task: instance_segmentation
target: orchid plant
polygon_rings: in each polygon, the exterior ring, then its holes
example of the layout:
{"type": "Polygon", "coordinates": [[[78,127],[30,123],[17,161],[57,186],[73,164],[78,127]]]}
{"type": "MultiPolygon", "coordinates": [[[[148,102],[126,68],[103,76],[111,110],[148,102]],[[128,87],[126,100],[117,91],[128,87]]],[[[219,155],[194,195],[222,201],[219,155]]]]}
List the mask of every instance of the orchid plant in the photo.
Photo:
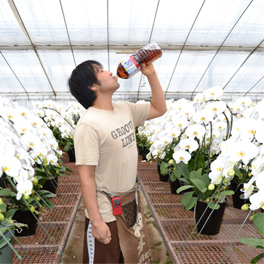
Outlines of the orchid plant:
{"type": "MultiPolygon", "coordinates": [[[[53,166],[57,168],[60,159],[62,155],[62,151],[58,149],[58,144],[52,132],[42,120],[36,115],[27,109],[16,104],[3,97],[0,97],[0,178],[2,185],[0,189],[1,204],[0,207],[1,228],[8,229],[17,227],[16,223],[13,223],[12,217],[17,209],[28,209],[34,212],[39,213],[37,208],[50,207],[54,206],[49,199],[56,196],[47,191],[41,189],[42,185],[38,183],[43,179],[43,175],[37,175],[35,168],[38,166],[53,166]]],[[[0,244],[4,241],[1,239],[0,244]]]]}
{"type": "Polygon", "coordinates": [[[58,143],[60,148],[63,148],[64,151],[67,152],[74,148],[73,139],[73,131],[84,109],[80,104],[76,103],[71,103],[67,105],[61,104],[57,102],[50,100],[45,100],[41,102],[39,101],[33,103],[33,110],[38,116],[42,118],[42,119],[52,131],[54,136],[58,143]]]}
{"type": "MultiPolygon", "coordinates": [[[[138,129],[148,136],[149,142],[151,142],[150,151],[147,156],[149,160],[156,159],[161,165],[161,170],[162,174],[170,173],[171,180],[180,179],[184,185],[177,192],[190,190],[184,193],[182,202],[187,209],[191,209],[195,204],[198,199],[206,201],[210,207],[217,209],[218,203],[224,200],[226,195],[230,195],[234,192],[228,189],[232,180],[244,183],[244,189],[249,188],[252,192],[252,182],[254,182],[254,175],[262,171],[264,162],[263,155],[263,123],[263,115],[261,111],[263,108],[263,102],[255,104],[248,98],[240,98],[228,104],[222,101],[223,90],[218,87],[213,87],[197,95],[192,102],[185,99],[181,99],[177,101],[167,101],[168,112],[162,117],[151,122],[149,121],[145,122],[144,127],[138,129]]],[[[245,194],[245,198],[250,197],[245,194]]]]}

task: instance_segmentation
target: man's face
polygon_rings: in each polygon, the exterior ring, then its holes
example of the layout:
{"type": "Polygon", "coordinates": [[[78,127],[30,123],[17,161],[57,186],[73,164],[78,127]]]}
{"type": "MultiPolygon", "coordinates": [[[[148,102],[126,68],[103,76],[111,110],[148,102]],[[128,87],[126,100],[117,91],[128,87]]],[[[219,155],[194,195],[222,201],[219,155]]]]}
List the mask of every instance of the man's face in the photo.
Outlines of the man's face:
{"type": "Polygon", "coordinates": [[[120,85],[117,81],[117,77],[115,76],[113,76],[112,72],[107,71],[102,68],[99,66],[95,66],[96,68],[97,74],[97,78],[101,85],[97,87],[99,91],[103,93],[114,92],[118,89],[120,85]]]}

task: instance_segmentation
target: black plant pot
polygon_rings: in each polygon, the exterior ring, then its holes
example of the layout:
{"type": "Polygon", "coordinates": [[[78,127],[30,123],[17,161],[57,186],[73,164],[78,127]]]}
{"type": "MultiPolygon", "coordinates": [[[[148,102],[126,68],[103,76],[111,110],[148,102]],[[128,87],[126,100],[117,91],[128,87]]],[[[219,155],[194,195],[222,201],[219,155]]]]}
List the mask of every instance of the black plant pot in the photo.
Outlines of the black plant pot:
{"type": "Polygon", "coordinates": [[[8,180],[6,178],[2,177],[0,179],[0,187],[2,188],[6,188],[8,184],[8,180]]]}
{"type": "Polygon", "coordinates": [[[170,179],[170,184],[171,194],[177,194],[177,192],[176,192],[179,187],[181,187],[181,184],[179,180],[177,178],[175,181],[171,181],[170,179]]]}
{"type": "Polygon", "coordinates": [[[241,209],[241,206],[246,203],[249,203],[249,199],[241,199],[240,196],[244,193],[240,191],[242,190],[240,190],[243,186],[242,184],[238,184],[232,181],[231,182],[231,188],[235,193],[232,195],[233,205],[234,208],[241,209]]]}
{"type": "Polygon", "coordinates": [[[160,164],[157,164],[157,168],[159,176],[159,180],[163,182],[168,182],[169,180],[169,174],[165,175],[162,175],[160,169],[160,164]]]}
{"type": "Polygon", "coordinates": [[[142,160],[147,160],[147,158],[146,157],[149,152],[149,149],[146,147],[142,147],[140,153],[141,151],[142,160]]]}
{"type": "Polygon", "coordinates": [[[58,184],[58,177],[55,178],[49,179],[48,178],[45,182],[42,189],[45,190],[49,191],[55,194],[56,194],[56,192],[58,184]]]}
{"type": "Polygon", "coordinates": [[[69,162],[75,162],[76,161],[75,157],[75,153],[74,148],[70,150],[67,152],[69,158],[69,162]]]}
{"type": "Polygon", "coordinates": [[[209,208],[207,208],[207,203],[199,201],[197,201],[194,212],[197,225],[197,229],[201,234],[210,235],[216,235],[219,233],[225,209],[226,203],[227,202],[221,203],[220,204],[219,203],[220,207],[218,210],[213,210],[209,208]]]}
{"type": "Polygon", "coordinates": [[[30,210],[20,210],[16,211],[13,217],[13,219],[20,223],[23,223],[28,225],[28,229],[27,227],[21,227],[21,229],[16,229],[15,232],[15,236],[30,236],[35,234],[36,232],[38,220],[34,217],[34,214],[37,218],[37,215],[32,213],[30,210]]]}

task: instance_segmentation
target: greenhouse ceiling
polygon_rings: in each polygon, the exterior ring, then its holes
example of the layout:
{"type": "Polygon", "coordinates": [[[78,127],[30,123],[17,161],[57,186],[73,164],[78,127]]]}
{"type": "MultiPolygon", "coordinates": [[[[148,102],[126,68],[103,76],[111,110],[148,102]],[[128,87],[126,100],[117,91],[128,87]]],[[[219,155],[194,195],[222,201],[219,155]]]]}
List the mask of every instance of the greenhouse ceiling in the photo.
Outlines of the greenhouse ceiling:
{"type": "MultiPolygon", "coordinates": [[[[119,0],[0,0],[0,94],[15,100],[37,100],[41,99],[64,100],[72,100],[68,87],[67,81],[74,67],[85,60],[91,59],[99,61],[103,64],[105,69],[109,70],[115,74],[119,62],[145,45],[150,42],[155,41],[159,44],[163,52],[162,58],[154,63],[157,72],[167,99],[192,98],[198,93],[210,87],[218,86],[223,88],[225,99],[230,100],[239,96],[249,96],[255,100],[264,99],[264,0],[119,0]]],[[[119,79],[120,87],[113,99],[135,101],[143,99],[149,99],[151,95],[149,86],[143,75],[139,73],[128,80],[119,79]]]]}

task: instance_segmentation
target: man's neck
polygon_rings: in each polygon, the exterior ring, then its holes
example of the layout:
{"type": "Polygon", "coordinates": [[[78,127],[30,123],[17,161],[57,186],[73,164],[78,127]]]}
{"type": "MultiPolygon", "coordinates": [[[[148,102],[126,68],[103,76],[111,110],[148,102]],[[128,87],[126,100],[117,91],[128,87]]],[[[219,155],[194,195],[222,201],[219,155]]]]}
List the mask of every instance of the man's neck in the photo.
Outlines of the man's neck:
{"type": "Polygon", "coordinates": [[[96,109],[107,110],[114,110],[114,107],[112,101],[104,101],[96,100],[93,105],[93,107],[98,108],[96,109]]]}

